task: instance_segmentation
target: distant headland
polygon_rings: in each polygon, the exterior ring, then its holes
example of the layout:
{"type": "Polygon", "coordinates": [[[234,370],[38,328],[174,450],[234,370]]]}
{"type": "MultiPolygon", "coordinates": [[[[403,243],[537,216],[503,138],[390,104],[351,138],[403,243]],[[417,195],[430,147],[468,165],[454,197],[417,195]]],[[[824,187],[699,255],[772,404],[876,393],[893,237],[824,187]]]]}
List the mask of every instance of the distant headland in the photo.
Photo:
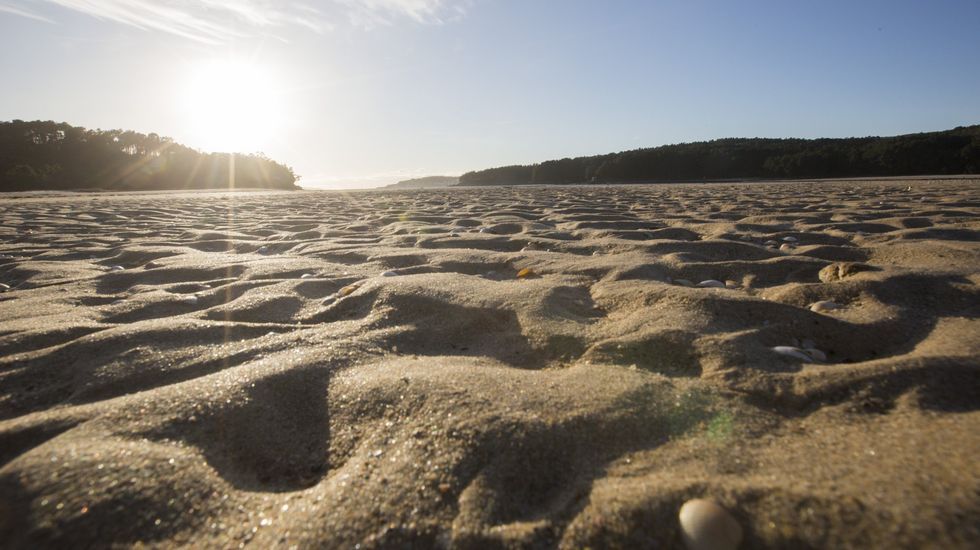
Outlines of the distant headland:
{"type": "Polygon", "coordinates": [[[170,138],[124,130],[92,130],[51,121],[14,121],[0,122],[0,191],[59,190],[147,190],[240,189],[249,188],[297,190],[297,177],[291,168],[259,154],[204,153],[175,142],[170,138]]]}
{"type": "Polygon", "coordinates": [[[662,146],[594,156],[552,160],[530,165],[514,165],[469,172],[460,177],[459,185],[493,185],[680,182],[685,181],[837,178],[970,174],[980,173],[980,124],[945,131],[894,136],[832,139],[791,139],[733,138],[662,146]]]}

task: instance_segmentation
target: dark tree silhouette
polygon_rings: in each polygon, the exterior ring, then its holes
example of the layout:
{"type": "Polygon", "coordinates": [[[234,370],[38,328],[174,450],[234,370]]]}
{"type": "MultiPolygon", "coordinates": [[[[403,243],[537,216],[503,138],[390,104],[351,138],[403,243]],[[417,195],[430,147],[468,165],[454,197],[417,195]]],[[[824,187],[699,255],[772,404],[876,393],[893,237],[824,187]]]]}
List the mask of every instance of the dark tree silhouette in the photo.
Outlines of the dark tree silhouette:
{"type": "Polygon", "coordinates": [[[735,138],[664,146],[589,157],[568,158],[527,166],[508,166],[466,173],[460,177],[459,185],[494,185],[655,182],[748,179],[781,179],[929,175],[980,174],[980,124],[941,132],[923,133],[898,136],[833,139],[745,139],[735,138]]]}
{"type": "Polygon", "coordinates": [[[14,121],[0,123],[0,191],[94,189],[139,190],[178,189],[217,189],[240,188],[295,189],[297,177],[290,168],[259,154],[202,153],[152,133],[147,135],[123,130],[90,130],[50,121],[14,121]]]}

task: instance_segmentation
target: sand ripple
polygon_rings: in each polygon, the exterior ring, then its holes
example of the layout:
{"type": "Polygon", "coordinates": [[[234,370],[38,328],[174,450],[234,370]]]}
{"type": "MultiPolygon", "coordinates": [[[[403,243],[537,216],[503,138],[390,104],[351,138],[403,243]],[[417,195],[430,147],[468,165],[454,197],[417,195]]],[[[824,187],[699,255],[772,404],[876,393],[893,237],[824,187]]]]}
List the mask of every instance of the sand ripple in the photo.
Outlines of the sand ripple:
{"type": "Polygon", "coordinates": [[[969,547],[980,535],[980,190],[977,180],[679,186],[512,188],[326,193],[52,195],[0,198],[0,284],[0,345],[0,539],[9,547],[127,544],[286,547],[494,546],[593,547],[677,546],[682,539],[676,512],[687,499],[706,497],[724,506],[744,529],[745,547],[969,547]]]}

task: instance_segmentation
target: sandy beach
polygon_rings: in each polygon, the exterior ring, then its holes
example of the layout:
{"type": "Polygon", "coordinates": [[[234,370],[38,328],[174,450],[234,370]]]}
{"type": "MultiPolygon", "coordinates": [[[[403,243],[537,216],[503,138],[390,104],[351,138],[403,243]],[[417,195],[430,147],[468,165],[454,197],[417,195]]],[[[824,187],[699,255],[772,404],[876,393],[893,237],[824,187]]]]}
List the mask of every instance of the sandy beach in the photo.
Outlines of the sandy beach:
{"type": "Polygon", "coordinates": [[[40,194],[0,197],[0,322],[0,546],[7,548],[126,546],[398,548],[597,548],[680,547],[678,510],[688,498],[709,498],[727,509],[744,530],[743,548],[971,548],[980,535],[980,179],[733,184],[485,188],[343,192],[40,194]]]}

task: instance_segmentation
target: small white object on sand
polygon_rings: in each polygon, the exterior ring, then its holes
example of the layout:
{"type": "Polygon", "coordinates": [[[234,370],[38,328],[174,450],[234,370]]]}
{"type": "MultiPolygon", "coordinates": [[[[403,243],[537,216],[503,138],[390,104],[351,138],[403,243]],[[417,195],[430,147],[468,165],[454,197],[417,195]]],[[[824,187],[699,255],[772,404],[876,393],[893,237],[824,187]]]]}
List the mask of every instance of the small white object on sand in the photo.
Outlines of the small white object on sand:
{"type": "Polygon", "coordinates": [[[704,499],[693,499],[684,503],[679,512],[679,519],[683,541],[688,550],[735,550],[742,540],[743,534],[742,528],[732,515],[722,507],[712,501],[704,499]]]}
{"type": "Polygon", "coordinates": [[[8,285],[3,283],[0,283],[0,292],[5,292],[11,289],[12,288],[8,285]]]}
{"type": "Polygon", "coordinates": [[[125,268],[122,266],[118,265],[108,266],[108,271],[112,272],[119,271],[123,271],[125,268]]]}
{"type": "Polygon", "coordinates": [[[808,363],[813,362],[813,358],[803,350],[799,348],[791,346],[776,346],[770,349],[774,352],[781,355],[798,359],[808,363]]]}
{"type": "Polygon", "coordinates": [[[823,301],[819,301],[811,304],[809,308],[811,311],[820,313],[827,312],[838,309],[842,306],[832,301],[825,300],[823,301]]]}
{"type": "Polygon", "coordinates": [[[697,286],[703,288],[724,288],[727,286],[722,282],[717,280],[711,279],[707,279],[709,280],[704,280],[698,283],[697,286]]]}
{"type": "Polygon", "coordinates": [[[793,243],[798,242],[798,238],[791,236],[786,236],[782,238],[783,241],[789,243],[793,243]]]}
{"type": "Polygon", "coordinates": [[[393,277],[398,275],[399,274],[394,271],[389,270],[381,273],[382,278],[383,277],[393,277]]]}
{"type": "Polygon", "coordinates": [[[311,273],[305,273],[300,276],[301,279],[307,279],[315,277],[315,275],[311,273]]]}

